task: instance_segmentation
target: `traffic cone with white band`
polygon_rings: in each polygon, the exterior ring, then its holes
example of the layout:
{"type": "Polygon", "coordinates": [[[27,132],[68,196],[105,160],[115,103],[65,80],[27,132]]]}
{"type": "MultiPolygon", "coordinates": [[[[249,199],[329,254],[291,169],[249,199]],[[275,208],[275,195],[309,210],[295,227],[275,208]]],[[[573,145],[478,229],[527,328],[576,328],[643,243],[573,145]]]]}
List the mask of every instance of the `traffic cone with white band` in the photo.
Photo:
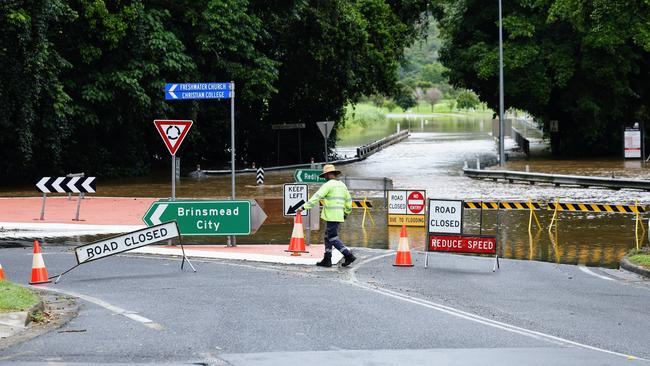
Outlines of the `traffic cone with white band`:
{"type": "Polygon", "coordinates": [[[5,280],[5,274],[1,264],[0,265],[0,281],[5,280]]]}
{"type": "Polygon", "coordinates": [[[302,218],[301,214],[299,212],[295,218],[293,230],[289,245],[289,249],[284,252],[291,252],[293,256],[299,256],[303,253],[309,253],[306,251],[302,218]]]}
{"type": "Polygon", "coordinates": [[[47,283],[51,282],[48,278],[48,274],[42,255],[39,243],[35,239],[34,244],[33,260],[32,267],[32,276],[30,284],[36,284],[47,283]]]}
{"type": "Polygon", "coordinates": [[[396,256],[394,266],[413,266],[409,245],[409,243],[405,225],[403,225],[401,232],[396,256]]]}

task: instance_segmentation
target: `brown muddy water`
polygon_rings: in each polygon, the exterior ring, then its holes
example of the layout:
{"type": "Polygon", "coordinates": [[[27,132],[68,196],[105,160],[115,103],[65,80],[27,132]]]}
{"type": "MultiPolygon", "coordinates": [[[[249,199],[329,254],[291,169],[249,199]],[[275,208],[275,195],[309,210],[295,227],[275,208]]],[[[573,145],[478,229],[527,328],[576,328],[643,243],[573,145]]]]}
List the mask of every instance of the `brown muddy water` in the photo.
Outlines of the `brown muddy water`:
{"type": "MultiPolygon", "coordinates": [[[[344,174],[353,177],[387,177],[392,179],[396,189],[426,189],[430,198],[477,200],[554,201],[592,203],[650,203],[650,193],[641,191],[571,188],[542,185],[511,184],[472,180],[461,175],[464,162],[474,164],[478,156],[483,161],[494,160],[495,144],[490,134],[490,120],[449,116],[435,119],[410,121],[412,134],[408,140],[384,150],[360,162],[340,167],[344,174]]],[[[497,234],[499,241],[499,256],[509,258],[617,268],[620,258],[636,244],[634,215],[625,214],[560,212],[557,230],[547,231],[553,212],[544,210],[537,212],[543,228],[532,227],[529,232],[529,211],[500,211],[498,230],[496,211],[483,210],[482,234],[497,234]]],[[[292,227],[292,221],[282,216],[282,184],[293,181],[293,171],[267,172],[265,186],[257,187],[253,173],[237,175],[237,198],[257,199],[269,217],[256,234],[238,238],[238,243],[288,243],[292,227]]],[[[356,208],[341,229],[341,238],[348,246],[396,249],[401,228],[386,226],[386,213],[383,192],[353,191],[354,199],[370,198],[375,206],[367,213],[363,226],[363,210],[356,208]]],[[[622,159],[554,160],[545,158],[508,162],[508,169],[524,170],[527,164],[531,171],[571,174],[630,177],[642,179],[650,179],[650,168],[639,162],[626,162],[622,159]]],[[[97,182],[98,194],[104,196],[141,197],[170,197],[170,177],[164,175],[97,182]]],[[[177,187],[177,198],[229,198],[231,176],[218,176],[201,179],[182,178],[177,187]]],[[[385,126],[375,127],[347,141],[339,141],[341,155],[351,155],[356,145],[395,131],[397,122],[403,128],[408,127],[409,121],[389,120],[385,126]]],[[[424,228],[408,228],[411,249],[424,250],[426,238],[424,228]]],[[[467,210],[464,215],[465,233],[479,233],[479,210],[467,210]]],[[[30,187],[0,190],[0,196],[34,196],[38,194],[30,187]]],[[[203,237],[186,238],[188,243],[225,243],[225,238],[203,237]]],[[[45,239],[51,242],[80,243],[98,238],[92,237],[60,239],[45,239]]],[[[322,231],[316,231],[311,234],[312,243],[322,243],[322,231]]],[[[639,227],[640,243],[647,244],[647,237],[639,227]]],[[[310,193],[316,192],[317,186],[310,186],[310,193]]]]}

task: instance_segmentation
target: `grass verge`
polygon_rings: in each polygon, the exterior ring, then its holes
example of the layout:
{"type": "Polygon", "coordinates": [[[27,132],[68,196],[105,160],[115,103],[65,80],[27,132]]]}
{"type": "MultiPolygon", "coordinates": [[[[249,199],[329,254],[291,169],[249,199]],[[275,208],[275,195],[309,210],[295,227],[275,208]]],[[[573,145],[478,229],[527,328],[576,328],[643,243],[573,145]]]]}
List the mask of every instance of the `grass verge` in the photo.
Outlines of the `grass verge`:
{"type": "Polygon", "coordinates": [[[633,249],[628,255],[628,259],[633,263],[637,265],[645,268],[650,270],[650,248],[643,248],[639,251],[633,249]]]}
{"type": "Polygon", "coordinates": [[[38,303],[38,297],[30,290],[5,280],[0,281],[0,312],[24,311],[27,310],[38,303]]]}

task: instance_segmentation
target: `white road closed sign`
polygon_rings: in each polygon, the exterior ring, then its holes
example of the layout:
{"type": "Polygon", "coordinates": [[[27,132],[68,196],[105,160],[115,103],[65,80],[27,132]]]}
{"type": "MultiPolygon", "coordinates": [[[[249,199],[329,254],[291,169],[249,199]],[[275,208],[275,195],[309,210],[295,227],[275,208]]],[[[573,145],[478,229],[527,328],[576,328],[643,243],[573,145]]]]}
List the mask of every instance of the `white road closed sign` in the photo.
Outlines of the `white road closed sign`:
{"type": "Polygon", "coordinates": [[[175,221],[172,221],[122,235],[80,246],[75,248],[75,254],[77,259],[77,263],[80,264],[92,261],[152,244],[162,241],[179,237],[179,232],[175,221]]]}
{"type": "MultiPolygon", "coordinates": [[[[308,184],[284,184],[283,207],[283,212],[284,216],[296,216],[296,210],[304,205],[308,200],[308,184]]],[[[306,216],[308,211],[302,211],[301,215],[306,216]]]]}
{"type": "Polygon", "coordinates": [[[462,213],[463,201],[455,200],[429,199],[428,204],[429,208],[428,225],[428,232],[431,233],[458,234],[462,234],[462,213]]]}

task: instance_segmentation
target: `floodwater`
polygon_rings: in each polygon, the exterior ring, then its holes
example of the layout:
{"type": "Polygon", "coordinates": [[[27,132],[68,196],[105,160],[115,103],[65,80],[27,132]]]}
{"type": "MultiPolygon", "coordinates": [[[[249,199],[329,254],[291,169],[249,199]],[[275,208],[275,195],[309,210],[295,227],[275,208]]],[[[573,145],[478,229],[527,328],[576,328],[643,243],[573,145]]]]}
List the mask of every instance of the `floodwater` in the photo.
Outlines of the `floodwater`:
{"type": "MultiPolygon", "coordinates": [[[[496,146],[490,134],[491,124],[490,118],[465,118],[458,115],[426,120],[389,120],[386,125],[373,128],[339,142],[339,155],[353,155],[355,147],[395,132],[398,122],[403,130],[410,127],[412,134],[409,139],[371,156],[363,161],[339,167],[345,175],[352,177],[387,177],[393,180],[396,189],[425,189],[430,198],[477,200],[552,201],[594,203],[650,203],[650,193],[644,191],[573,188],[471,180],[462,175],[463,164],[474,166],[479,158],[482,165],[495,162],[496,146]]],[[[634,215],[624,214],[559,212],[557,228],[548,230],[553,211],[536,211],[542,228],[535,223],[529,228],[530,211],[503,211],[497,212],[484,209],[481,220],[480,210],[468,210],[464,215],[464,229],[466,233],[496,234],[499,242],[498,252],[501,257],[616,268],[622,256],[638,242],[646,243],[645,227],[636,226],[634,215]]],[[[269,218],[256,234],[238,238],[238,243],[289,243],[292,221],[282,216],[282,183],[293,182],[293,171],[267,172],[264,186],[256,187],[254,174],[237,175],[237,198],[257,199],[269,218]]],[[[357,208],[341,228],[341,237],[347,245],[377,248],[396,248],[400,232],[400,227],[387,227],[384,192],[353,191],[353,198],[373,200],[373,208],[365,212],[357,208]]],[[[650,179],[650,168],[639,162],[625,162],[621,159],[567,160],[553,160],[543,158],[508,162],[508,169],[537,171],[554,173],[643,178],[650,179]]],[[[98,192],[104,196],[141,197],[169,197],[170,184],[168,175],[98,182],[98,192]]],[[[182,178],[177,187],[177,198],[228,198],[230,194],[230,175],[199,179],[182,178]]],[[[410,227],[408,232],[412,249],[424,250],[426,238],[425,228],[410,227]]],[[[1,191],[2,196],[35,196],[35,192],[28,187],[1,191]]],[[[203,238],[191,237],[186,240],[192,243],[225,243],[225,238],[207,237],[203,238]]],[[[322,243],[322,230],[311,232],[311,243],[322,243]]],[[[85,242],[96,238],[83,237],[62,240],[66,242],[85,242]]],[[[311,186],[310,191],[314,193],[318,186],[311,186]]],[[[63,241],[47,239],[52,243],[63,241]]]]}

